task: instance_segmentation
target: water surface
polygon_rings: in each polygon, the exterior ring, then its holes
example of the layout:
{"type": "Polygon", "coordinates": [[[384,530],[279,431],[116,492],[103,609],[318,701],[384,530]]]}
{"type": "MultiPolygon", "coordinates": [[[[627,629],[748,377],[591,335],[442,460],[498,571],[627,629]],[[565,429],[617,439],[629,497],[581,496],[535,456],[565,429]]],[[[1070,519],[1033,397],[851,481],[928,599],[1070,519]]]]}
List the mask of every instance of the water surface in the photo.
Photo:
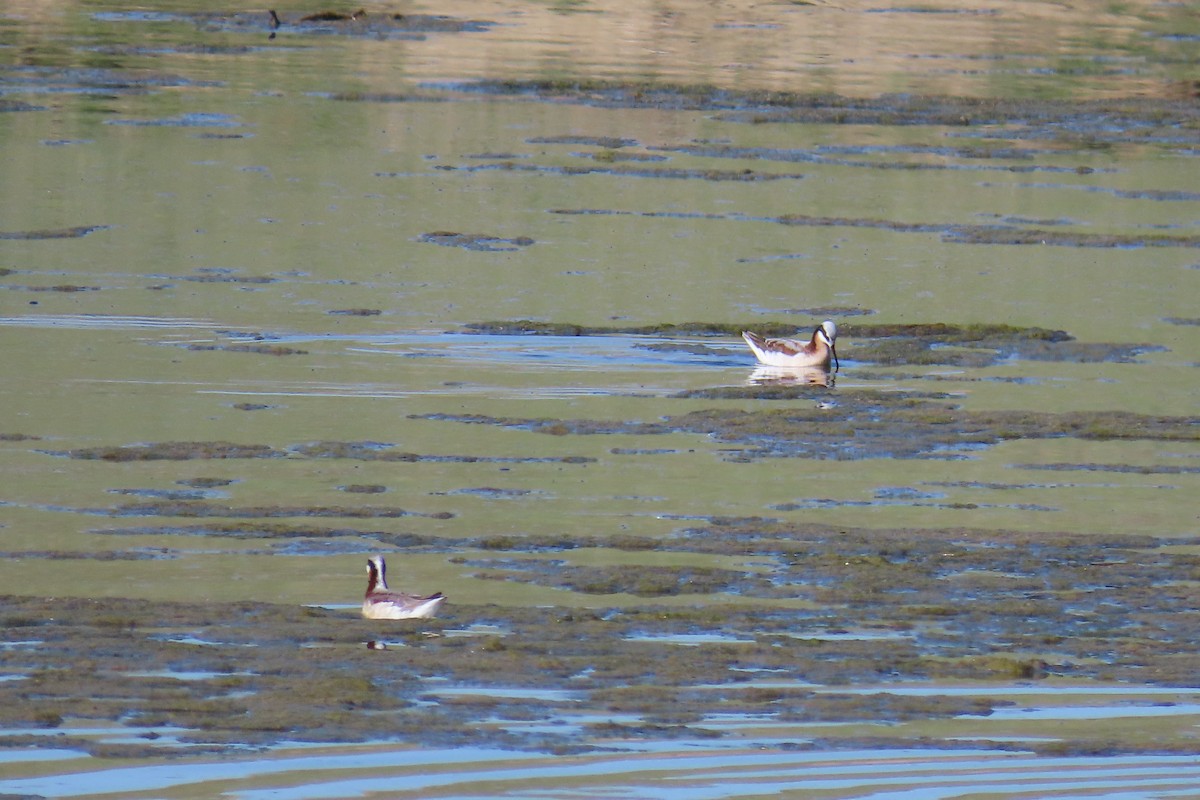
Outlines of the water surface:
{"type": "Polygon", "coordinates": [[[301,20],[314,6],[224,14],[178,1],[140,5],[15,2],[0,12],[0,133],[4,147],[0,236],[0,409],[0,584],[4,606],[5,768],[0,793],[52,796],[479,796],[729,797],[788,792],[954,798],[969,792],[1194,797],[1196,574],[1198,252],[1196,20],[1183,5],[775,4],[368,6],[362,19],[301,20]],[[841,368],[828,388],[758,374],[736,331],[773,325],[805,336],[826,317],[839,322],[841,368]],[[354,617],[366,554],[388,554],[397,585],[451,596],[445,621],[370,627],[354,617]],[[57,682],[63,664],[93,678],[72,687],[57,682]]]}

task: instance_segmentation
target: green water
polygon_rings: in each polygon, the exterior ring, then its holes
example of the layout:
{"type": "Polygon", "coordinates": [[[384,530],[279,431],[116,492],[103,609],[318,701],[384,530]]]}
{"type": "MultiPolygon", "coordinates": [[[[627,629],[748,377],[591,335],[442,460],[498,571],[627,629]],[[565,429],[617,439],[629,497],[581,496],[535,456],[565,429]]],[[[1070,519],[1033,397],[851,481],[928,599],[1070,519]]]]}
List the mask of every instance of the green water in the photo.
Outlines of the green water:
{"type": "MultiPolygon", "coordinates": [[[[445,537],[671,537],[698,519],[750,517],[876,529],[923,528],[1154,536],[1194,542],[1199,449],[1194,440],[1022,438],[922,459],[749,458],[721,438],[691,433],[550,435],[519,426],[463,422],[462,417],[650,422],[709,408],[774,409],[776,401],[678,399],[682,391],[745,384],[753,358],[734,337],[684,337],[708,353],[645,349],[679,342],[651,336],[517,337],[463,335],[472,322],[525,319],[619,327],[695,321],[746,326],[785,320],[806,331],[819,322],[997,324],[1062,330],[1084,343],[1141,346],[1132,358],[1055,361],[1014,358],[986,367],[879,365],[855,358],[862,341],[839,339],[838,392],[944,393],[965,411],[1121,412],[1196,420],[1198,328],[1197,120],[1172,104],[1195,81],[1195,21],[1179,8],[1141,2],[1110,9],[938,7],[880,9],[851,5],[537,7],[499,2],[402,9],[496,24],[466,32],[313,33],[294,21],[311,3],[278,8],[288,21],[271,40],[263,15],[200,17],[185,3],[157,3],[147,17],[110,4],[13,4],[0,14],[0,235],[0,551],[0,594],[341,605],[361,599],[361,562],[386,533],[445,537]],[[748,94],[726,106],[606,104],[585,90],[476,93],[458,82],[570,80],[830,93],[873,100],[882,124],[752,121],[729,111],[773,112],[748,94]],[[1080,106],[1045,128],[1028,119],[982,124],[888,124],[896,92],[1009,100],[1143,98],[1158,104],[1139,119],[1097,125],[1095,108],[1080,106]],[[112,461],[70,458],[71,450],[170,442],[226,442],[278,449],[279,458],[112,461]],[[245,519],[244,509],[272,509],[274,522],[352,528],[356,535],[297,543],[255,537],[180,536],[173,527],[245,519]],[[1126,237],[1120,246],[966,244],[946,232],[961,225],[1126,237]],[[407,462],[304,455],[309,443],[377,442],[423,457],[407,462]],[[189,489],[193,499],[241,510],[202,519],[129,507],[189,489]],[[314,516],[331,507],[403,509],[408,516],[314,516]],[[485,250],[435,244],[444,232],[470,234],[485,250]],[[786,214],[824,219],[819,225],[780,224],[786,214]],[[83,555],[153,554],[153,558],[84,560],[83,555]]],[[[393,568],[407,589],[443,592],[462,605],[638,607],[645,597],[580,593],[526,582],[485,580],[452,546],[413,553],[393,568]]],[[[756,567],[745,559],[696,553],[629,553],[597,547],[562,556],[566,564],[756,567]]],[[[718,605],[742,599],[718,593],[662,601],[718,605]]]]}

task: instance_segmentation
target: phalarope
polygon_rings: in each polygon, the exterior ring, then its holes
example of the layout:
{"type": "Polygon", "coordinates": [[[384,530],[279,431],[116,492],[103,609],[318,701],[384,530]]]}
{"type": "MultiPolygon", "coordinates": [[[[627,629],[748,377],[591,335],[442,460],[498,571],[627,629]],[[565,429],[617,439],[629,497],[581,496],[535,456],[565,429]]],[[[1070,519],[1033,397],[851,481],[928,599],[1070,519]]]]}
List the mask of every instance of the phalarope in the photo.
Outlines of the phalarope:
{"type": "Polygon", "coordinates": [[[386,581],[386,564],[383,556],[373,556],[367,561],[368,581],[361,614],[368,619],[394,619],[427,618],[433,617],[446,598],[441,592],[424,597],[390,590],[386,581]]]}
{"type": "Polygon", "coordinates": [[[810,340],[806,342],[800,340],[781,338],[766,338],[750,331],[743,331],[742,335],[759,362],[768,366],[785,367],[822,367],[828,369],[832,356],[836,372],[840,367],[835,347],[837,335],[837,326],[832,320],[826,320],[816,328],[810,340]]]}

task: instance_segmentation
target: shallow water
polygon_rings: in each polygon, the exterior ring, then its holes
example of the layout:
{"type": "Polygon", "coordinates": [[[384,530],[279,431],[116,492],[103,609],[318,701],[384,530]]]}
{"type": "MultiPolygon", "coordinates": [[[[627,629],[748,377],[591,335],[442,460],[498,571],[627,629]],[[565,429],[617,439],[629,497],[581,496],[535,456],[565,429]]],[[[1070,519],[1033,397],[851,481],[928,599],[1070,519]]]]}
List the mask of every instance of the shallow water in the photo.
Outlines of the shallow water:
{"type": "MultiPolygon", "coordinates": [[[[835,795],[906,797],[957,797],[979,792],[1066,792],[1085,797],[1193,797],[1197,773],[1193,758],[1182,756],[1032,759],[1014,753],[968,750],[935,754],[921,750],[882,752],[858,751],[830,754],[747,751],[723,753],[653,753],[546,759],[504,751],[360,751],[346,754],[314,754],[203,764],[207,782],[187,787],[194,792],[244,782],[254,784],[231,794],[238,798],[282,797],[297,800],[372,796],[381,793],[391,797],[446,797],[517,796],[687,798],[698,797],[750,797],[779,792],[829,792],[835,795]],[[307,781],[296,786],[287,777],[296,770],[306,770],[307,781]]],[[[126,796],[178,786],[179,770],[173,767],[132,770],[116,769],[86,777],[103,794],[126,796]]],[[[62,780],[47,779],[13,782],[13,788],[55,797],[80,796],[62,790],[62,780]]]]}
{"type": "Polygon", "coordinates": [[[1194,796],[1195,644],[1197,447],[1196,353],[1200,352],[1195,19],[1184,4],[1132,3],[1100,9],[1035,4],[530,6],[500,2],[368,9],[364,19],[303,23],[299,8],[221,16],[179,1],[139,5],[14,2],[0,12],[0,197],[0,340],[7,366],[0,387],[0,594],[7,596],[0,690],[17,711],[5,718],[2,793],[53,796],[415,796],[726,797],[788,792],[935,797],[1060,791],[1088,797],[1194,796]],[[315,659],[309,672],[392,675],[402,655],[430,668],[393,708],[349,712],[336,731],[288,718],[275,733],[173,724],[171,692],[296,697],[271,681],[293,651],[315,659]],[[447,628],[379,630],[387,661],[361,661],[366,632],[355,619],[365,553],[388,553],[397,585],[451,596],[447,628]],[[840,369],[829,388],[757,371],[736,330],[775,324],[807,333],[825,317],[838,320],[840,369]],[[705,698],[706,686],[739,686],[756,674],[781,681],[763,691],[861,693],[887,713],[705,698]],[[97,676],[77,697],[129,697],[129,710],[61,713],[60,698],[21,687],[47,680],[65,656],[97,676]],[[575,673],[539,672],[554,617],[594,613],[609,623],[556,645],[575,673]],[[988,708],[890,706],[881,692],[918,700],[928,691],[940,702],[988,701],[988,708]],[[220,775],[205,751],[166,762],[164,752],[211,745],[237,756],[220,775]],[[362,715],[395,715],[395,732],[380,743],[362,715]],[[431,743],[409,727],[418,711],[443,725],[431,743]],[[100,605],[59,614],[46,598],[92,598],[100,605]],[[209,620],[190,619],[187,604],[216,604],[209,620]],[[125,625],[134,639],[89,651],[125,625]],[[258,642],[246,613],[274,620],[258,642]],[[964,328],[922,335],[925,322],[964,328]],[[625,698],[621,685],[663,693],[625,698]]]}

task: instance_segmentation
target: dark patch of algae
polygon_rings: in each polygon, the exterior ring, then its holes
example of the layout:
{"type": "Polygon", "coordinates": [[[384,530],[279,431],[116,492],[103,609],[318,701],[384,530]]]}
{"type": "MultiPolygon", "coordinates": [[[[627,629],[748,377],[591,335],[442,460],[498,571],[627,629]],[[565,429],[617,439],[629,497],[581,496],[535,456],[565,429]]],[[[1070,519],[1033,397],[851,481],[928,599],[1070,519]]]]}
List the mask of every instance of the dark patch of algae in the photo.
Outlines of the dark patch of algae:
{"type": "MultiPolygon", "coordinates": [[[[512,161],[503,161],[499,163],[458,167],[450,166],[435,167],[440,170],[470,172],[493,171],[550,173],[558,175],[575,176],[598,174],[629,178],[685,179],[721,182],[729,181],[754,182],[803,179],[805,175],[756,172],[749,169],[730,170],[603,166],[547,166],[517,163],[512,161]]],[[[376,173],[381,177],[403,176],[405,173],[376,173]]],[[[631,160],[612,157],[595,159],[601,161],[631,160]]]]}
{"type": "MultiPolygon", "coordinates": [[[[991,245],[1042,245],[1109,248],[1179,247],[1200,248],[1200,236],[1159,234],[1116,234],[1057,231],[1040,228],[1018,228],[1010,224],[998,225],[965,224],[949,222],[932,222],[910,223],[878,218],[850,217],[831,217],[795,214],[756,217],[739,214],[715,213],[689,213],[658,211],[639,211],[590,208],[555,208],[550,213],[566,215],[638,216],[649,218],[686,216],[691,219],[768,222],[791,226],[871,228],[901,233],[940,234],[945,242],[953,243],[991,245]]],[[[701,178],[706,175],[696,174],[673,176],[701,178]]]]}
{"type": "Polygon", "coordinates": [[[867,97],[771,90],[733,90],[702,84],[565,79],[561,80],[484,80],[454,85],[458,91],[576,103],[604,107],[690,109],[718,113],[721,120],[749,123],[785,123],[878,125],[1006,126],[1007,134],[1020,140],[1042,136],[1083,148],[1101,148],[1108,143],[1142,139],[1192,137],[1200,125],[1200,109],[1191,97],[1135,97],[1072,101],[1061,98],[982,98],[907,93],[867,97]]]}
{"type": "MultiPolygon", "coordinates": [[[[699,553],[735,553],[754,561],[754,569],[617,571],[507,558],[479,564],[481,575],[551,584],[602,597],[651,580],[650,593],[691,594],[696,603],[675,607],[624,603],[596,610],[450,605],[438,620],[387,622],[361,620],[355,613],[255,602],[185,602],[0,596],[0,671],[14,680],[0,681],[0,727],[31,731],[4,737],[11,746],[51,742],[36,732],[68,725],[180,726],[200,751],[291,742],[402,741],[434,746],[483,745],[567,752],[594,747],[603,737],[699,739],[726,735],[704,725],[712,715],[754,715],[792,723],[930,720],[968,714],[986,715],[1005,700],[947,695],[907,697],[886,693],[887,682],[942,679],[1119,681],[1166,686],[1193,686],[1200,616],[1192,601],[1200,560],[1155,537],[935,529],[871,530],[730,518],[679,531],[663,541],[628,537],[625,546],[699,553]],[[837,686],[883,683],[879,693],[839,693],[837,686]],[[562,721],[532,733],[515,724],[532,718],[562,721]],[[764,672],[786,687],[766,688],[746,685],[764,672]],[[701,646],[679,646],[670,636],[706,635],[701,646]],[[740,604],[705,603],[706,597],[737,592],[740,604]],[[630,723],[595,722],[614,713],[636,715],[630,723]],[[440,695],[438,687],[473,688],[479,693],[440,695]]],[[[1054,741],[972,742],[1046,752],[1196,752],[1197,742],[1185,728],[1118,743],[1101,727],[1054,741]]],[[[867,740],[834,731],[802,747],[966,746],[897,731],[867,740]]],[[[64,733],[53,745],[83,748],[99,756],[136,757],[172,749],[173,742],[95,743],[64,733]]],[[[568,543],[513,537],[503,544],[530,551],[568,543]]]]}
{"type": "Polygon", "coordinates": [[[938,395],[916,396],[869,390],[838,390],[835,395],[822,386],[768,386],[764,387],[731,387],[692,391],[676,395],[683,398],[726,399],[817,400],[836,396],[836,403],[811,403],[753,410],[717,408],[699,410],[653,422],[610,420],[498,417],[484,415],[424,414],[413,418],[518,428],[556,436],[612,434],[639,435],[686,433],[707,436],[725,444],[724,457],[733,461],[775,457],[848,460],[875,458],[957,458],[966,450],[1018,439],[1073,438],[1088,440],[1157,440],[1194,442],[1200,439],[1200,419],[1193,417],[1155,416],[1121,412],[966,411],[938,395]]]}
{"type": "Polygon", "coordinates": [[[422,234],[416,239],[421,242],[450,247],[460,247],[467,250],[487,252],[508,252],[515,251],[522,247],[529,247],[536,242],[528,237],[503,238],[484,234],[473,234],[448,231],[436,231],[422,234]]]}
{"type": "MultiPolygon", "coordinates": [[[[510,427],[557,436],[606,434],[645,435],[687,433],[710,437],[727,445],[723,457],[734,460],[780,457],[834,459],[959,457],[961,451],[1015,439],[1074,438],[1088,440],[1129,440],[1200,441],[1200,418],[1111,411],[1054,413],[1039,411],[969,411],[957,406],[950,395],[934,392],[904,394],[867,389],[833,390],[822,386],[766,385],[701,389],[677,394],[681,399],[809,401],[836,398],[835,403],[793,403],[777,408],[707,408],[652,421],[500,417],[477,414],[424,414],[413,418],[510,427]]],[[[983,365],[1014,356],[1063,360],[1127,360],[1150,346],[1078,343],[1062,331],[994,325],[891,325],[846,323],[844,338],[856,339],[853,360],[890,365],[935,364],[983,365]]],[[[311,442],[282,447],[215,442],[173,442],[81,448],[53,453],[77,459],[115,461],[270,458],[320,458],[408,462],[551,462],[580,465],[595,459],[579,456],[521,458],[416,453],[378,442],[311,442]]],[[[617,333],[662,336],[689,335],[731,336],[744,328],[739,325],[695,323],[617,328],[519,321],[468,326],[468,330],[493,334],[582,336],[617,333]]],[[[233,510],[211,503],[178,503],[175,512],[181,516],[229,516],[233,510]]],[[[753,326],[767,335],[794,334],[796,326],[771,323],[753,326]]],[[[268,510],[242,509],[234,516],[273,516],[268,510]]],[[[161,513],[142,504],[119,513],[161,513]]]]}
{"type": "Polygon", "coordinates": [[[94,232],[109,229],[109,225],[95,225],[91,226],[79,226],[55,229],[43,229],[23,231],[0,231],[0,240],[38,240],[80,238],[94,232]]]}
{"type": "MultiPolygon", "coordinates": [[[[748,409],[721,407],[699,410],[653,422],[504,418],[475,415],[426,415],[422,418],[516,427],[553,435],[620,433],[657,434],[685,432],[709,436],[728,445],[724,457],[735,460],[769,457],[844,459],[895,457],[955,457],[957,451],[1018,439],[1071,438],[1090,440],[1123,440],[1127,439],[1193,441],[1200,439],[1200,417],[1147,415],[1116,411],[1054,413],[1039,411],[969,411],[957,406],[950,395],[934,392],[905,394],[864,389],[847,390],[807,385],[755,385],[694,390],[675,395],[683,399],[809,401],[836,398],[836,403],[791,403],[785,407],[748,409]]],[[[856,322],[841,325],[841,342],[854,341],[853,349],[842,348],[843,358],[882,366],[917,365],[987,366],[1011,358],[1062,361],[1128,361],[1156,347],[1144,344],[1080,343],[1064,331],[991,324],[951,325],[940,323],[895,325],[856,322]]],[[[734,336],[750,327],[767,335],[796,335],[794,324],[772,323],[749,325],[695,323],[618,328],[518,321],[472,325],[468,330],[492,333],[574,335],[734,336]]]]}
{"type": "Polygon", "coordinates": [[[357,38],[410,39],[423,39],[430,34],[451,34],[487,31],[494,23],[481,20],[467,20],[439,14],[397,13],[370,11],[361,8],[355,11],[328,9],[308,13],[270,10],[245,12],[178,12],[172,16],[190,20],[206,29],[218,29],[240,32],[269,34],[269,39],[299,34],[338,35],[357,38]]]}
{"type": "MultiPolygon", "coordinates": [[[[127,599],[0,597],[0,673],[16,679],[0,681],[0,727],[30,729],[30,735],[5,737],[9,745],[45,744],[44,729],[103,721],[142,726],[178,726],[203,751],[295,741],[403,741],[437,746],[473,744],[567,752],[600,745],[607,738],[707,738],[726,734],[705,724],[714,714],[766,716],[782,722],[925,720],[988,712],[1006,700],[933,694],[922,698],[838,692],[837,686],[954,679],[1114,681],[1140,685],[1193,686],[1200,617],[1194,603],[1200,557],[1179,547],[1200,540],[961,529],[846,529],[757,518],[717,519],[666,536],[483,536],[467,540],[356,528],[354,520],[414,513],[393,507],[241,508],[199,499],[154,497],[106,511],[112,516],[193,517],[193,523],[109,529],[102,533],[234,537],[258,541],[287,540],[316,551],[337,536],[373,541],[381,548],[445,552],[477,579],[531,583],[587,595],[597,610],[453,605],[436,621],[379,623],[345,612],[263,603],[176,603],[127,599]],[[743,558],[754,567],[600,566],[571,563],[570,552],[584,548],[743,558]],[[275,520],[280,517],[338,517],[337,527],[275,520]],[[745,685],[763,673],[795,687],[765,688],[745,685]],[[532,733],[516,723],[531,719],[563,720],[532,733]],[[670,638],[700,634],[704,644],[684,648],[670,638]],[[662,597],[692,597],[687,606],[654,605],[662,597]],[[637,715],[632,722],[595,722],[615,712],[637,715]],[[445,686],[478,689],[479,694],[440,695],[445,686]],[[527,688],[518,698],[497,690],[527,688]]],[[[839,391],[832,409],[804,403],[754,411],[710,408],[655,422],[434,416],[460,422],[519,426],[548,434],[695,432],[726,441],[734,458],[792,455],[820,458],[934,455],[951,448],[1021,437],[1197,439],[1196,419],[1112,413],[963,412],[942,396],[839,391]]],[[[1123,739],[1101,726],[1054,740],[947,742],[903,732],[867,738],[831,731],[796,747],[1013,747],[1050,753],[1197,752],[1196,740],[1186,726],[1123,739]]],[[[313,442],[281,448],[214,442],[173,442],[71,450],[57,455],[106,461],[300,457],[370,460],[439,460],[472,456],[424,456],[375,442],[313,442]]],[[[680,397],[810,399],[831,397],[821,388],[739,387],[688,393],[680,397]]],[[[107,756],[133,757],[172,749],[174,742],[96,743],[65,734],[52,742],[107,756]]],[[[1011,330],[963,328],[961,341],[1070,341],[1057,331],[1017,336],[1011,330]]],[[[77,558],[50,551],[20,554],[24,558],[77,558]]],[[[947,337],[949,330],[909,333],[947,337]]]]}
{"type": "Polygon", "coordinates": [[[212,351],[241,352],[275,356],[300,355],[309,354],[306,350],[277,345],[251,344],[213,345],[189,344],[186,349],[194,351],[212,351]]]}
{"type": "MultiPolygon", "coordinates": [[[[1085,362],[1112,361],[1129,362],[1142,353],[1163,349],[1152,344],[1100,343],[1079,343],[1068,332],[1034,327],[1024,328],[1001,324],[956,325],[941,323],[900,324],[878,324],[839,322],[839,341],[856,340],[851,356],[855,361],[884,366],[913,365],[942,365],[972,367],[989,366],[1014,357],[1033,360],[1085,362]]],[[[741,330],[753,330],[767,336],[809,336],[812,329],[798,329],[795,323],[760,321],[745,324],[702,322],[669,323],[635,326],[600,326],[569,323],[517,320],[471,323],[463,329],[470,334],[572,336],[624,335],[645,336],[731,337],[740,340],[741,330]]]]}
{"type": "Polygon", "coordinates": [[[288,458],[345,459],[363,461],[460,463],[558,463],[575,464],[593,462],[594,458],[570,456],[558,457],[498,457],[444,454],[420,454],[377,442],[354,442],[324,441],[299,444],[280,449],[265,445],[246,445],[220,441],[176,441],[127,445],[78,448],[66,451],[44,451],[49,454],[83,460],[98,460],[114,462],[145,461],[163,461],[288,458]]]}

